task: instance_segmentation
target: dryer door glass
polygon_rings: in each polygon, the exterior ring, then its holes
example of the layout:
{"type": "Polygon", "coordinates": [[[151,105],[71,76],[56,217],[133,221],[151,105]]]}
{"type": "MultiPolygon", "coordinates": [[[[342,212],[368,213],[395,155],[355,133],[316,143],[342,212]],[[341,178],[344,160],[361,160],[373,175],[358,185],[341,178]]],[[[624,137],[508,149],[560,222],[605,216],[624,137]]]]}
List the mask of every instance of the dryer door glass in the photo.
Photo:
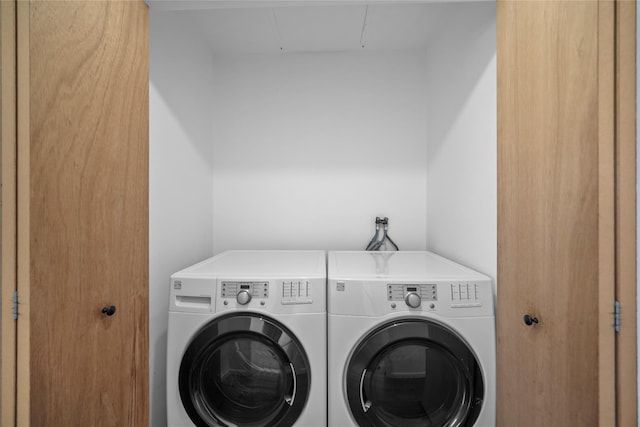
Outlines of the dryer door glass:
{"type": "Polygon", "coordinates": [[[291,426],[300,415],[308,396],[310,381],[309,363],[300,343],[287,328],[272,319],[247,313],[242,313],[219,318],[206,325],[189,344],[182,360],[179,376],[180,395],[185,409],[195,424],[201,426],[235,425],[252,426],[291,426]]]}
{"type": "Polygon", "coordinates": [[[473,426],[482,406],[484,387],[481,370],[474,354],[459,336],[445,326],[426,320],[410,319],[386,324],[369,334],[356,348],[349,362],[346,379],[347,395],[351,412],[360,425],[383,426],[473,426]]]}

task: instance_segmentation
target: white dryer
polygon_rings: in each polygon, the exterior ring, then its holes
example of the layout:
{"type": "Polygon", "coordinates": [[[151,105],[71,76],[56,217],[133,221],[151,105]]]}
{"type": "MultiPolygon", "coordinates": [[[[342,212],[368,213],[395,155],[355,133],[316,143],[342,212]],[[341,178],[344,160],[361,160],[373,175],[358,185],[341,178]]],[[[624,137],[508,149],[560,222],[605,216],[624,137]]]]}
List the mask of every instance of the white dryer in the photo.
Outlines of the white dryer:
{"type": "Polygon", "coordinates": [[[169,308],[167,362],[167,414],[169,426],[326,426],[326,255],[324,251],[228,251],[172,275],[169,308]]]}
{"type": "Polygon", "coordinates": [[[492,285],[490,278],[430,252],[328,252],[328,425],[344,427],[353,425],[368,426],[426,427],[465,426],[492,427],[496,422],[495,318],[492,285]]]}

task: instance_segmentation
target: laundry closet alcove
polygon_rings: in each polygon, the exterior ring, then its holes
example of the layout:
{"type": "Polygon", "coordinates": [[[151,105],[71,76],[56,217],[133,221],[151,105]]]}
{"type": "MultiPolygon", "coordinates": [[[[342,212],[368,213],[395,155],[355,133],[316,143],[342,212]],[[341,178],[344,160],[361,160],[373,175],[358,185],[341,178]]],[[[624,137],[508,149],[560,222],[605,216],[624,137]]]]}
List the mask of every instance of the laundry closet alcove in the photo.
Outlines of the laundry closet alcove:
{"type": "Polygon", "coordinates": [[[490,2],[299,2],[295,3],[251,2],[238,5],[231,2],[150,2],[150,274],[152,422],[164,420],[164,378],[167,277],[175,271],[208,256],[230,249],[363,249],[373,233],[375,216],[389,216],[389,233],[403,250],[434,250],[496,277],[496,105],[495,4],[490,2]]]}
{"type": "Polygon", "coordinates": [[[164,424],[166,335],[169,274],[225,249],[360,249],[368,242],[376,215],[390,217],[389,232],[401,249],[430,249],[491,276],[497,291],[497,402],[498,425],[625,425],[637,423],[635,140],[635,1],[570,1],[426,2],[418,1],[228,1],[72,2],[40,1],[0,2],[0,33],[2,96],[2,300],[1,415],[3,425],[164,424]],[[613,331],[615,302],[620,306],[620,332],[613,331]],[[11,311],[17,296],[17,321],[11,311]]]}

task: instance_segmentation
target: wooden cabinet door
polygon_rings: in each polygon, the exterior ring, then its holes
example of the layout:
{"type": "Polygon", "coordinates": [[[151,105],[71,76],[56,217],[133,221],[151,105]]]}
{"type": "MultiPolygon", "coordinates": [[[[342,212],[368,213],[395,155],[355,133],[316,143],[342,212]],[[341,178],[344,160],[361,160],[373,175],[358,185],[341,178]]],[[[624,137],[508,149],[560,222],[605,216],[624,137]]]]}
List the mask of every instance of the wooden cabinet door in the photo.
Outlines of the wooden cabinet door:
{"type": "Polygon", "coordinates": [[[148,9],[142,1],[18,1],[17,6],[18,70],[18,277],[19,312],[18,327],[18,425],[43,426],[148,425],[148,9]],[[108,316],[101,309],[115,305],[115,314],[108,316]]]}
{"type": "MultiPolygon", "coordinates": [[[[616,229],[616,118],[615,51],[615,3],[611,1],[499,1],[497,5],[498,109],[498,291],[497,329],[498,343],[498,426],[616,426],[616,336],[614,330],[614,313],[616,270],[616,235],[635,232],[635,227],[616,229]],[[527,326],[523,320],[526,313],[540,321],[527,326]]],[[[629,322],[635,323],[635,304],[634,300],[627,315],[629,322]]],[[[633,367],[631,381],[635,385],[635,371],[633,367]]]]}

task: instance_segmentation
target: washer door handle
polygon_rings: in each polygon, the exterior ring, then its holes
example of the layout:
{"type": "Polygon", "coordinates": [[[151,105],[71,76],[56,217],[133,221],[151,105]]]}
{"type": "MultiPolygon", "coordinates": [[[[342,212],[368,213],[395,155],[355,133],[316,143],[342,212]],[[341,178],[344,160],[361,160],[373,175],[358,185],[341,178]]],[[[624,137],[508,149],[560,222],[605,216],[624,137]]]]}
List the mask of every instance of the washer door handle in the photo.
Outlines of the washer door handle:
{"type": "Polygon", "coordinates": [[[371,401],[369,401],[366,397],[364,389],[364,381],[367,371],[368,370],[364,369],[361,376],[360,383],[360,400],[362,407],[362,408],[365,413],[370,409],[371,405],[371,401]]]}
{"type": "Polygon", "coordinates": [[[292,375],[292,387],[291,394],[287,395],[285,395],[285,401],[289,406],[293,406],[294,401],[297,390],[297,384],[296,373],[293,365],[291,362],[289,363],[292,375]]]}

